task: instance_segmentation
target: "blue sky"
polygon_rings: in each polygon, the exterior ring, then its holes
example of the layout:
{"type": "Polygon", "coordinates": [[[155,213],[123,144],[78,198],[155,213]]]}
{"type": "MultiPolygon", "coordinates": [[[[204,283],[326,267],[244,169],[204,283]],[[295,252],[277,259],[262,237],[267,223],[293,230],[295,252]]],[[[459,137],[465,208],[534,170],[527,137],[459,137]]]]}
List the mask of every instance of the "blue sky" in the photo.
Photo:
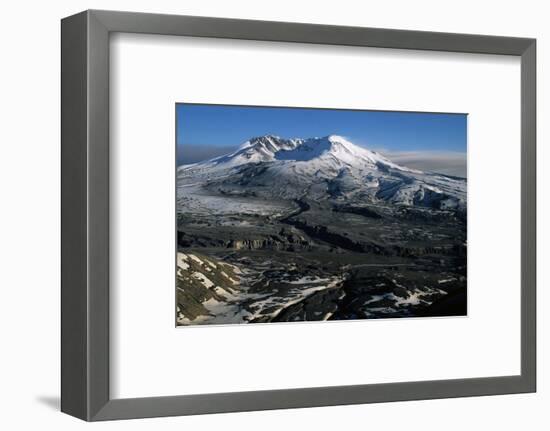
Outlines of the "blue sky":
{"type": "Polygon", "coordinates": [[[467,139],[467,116],[463,114],[450,114],[384,111],[360,111],[329,109],[291,108],[177,104],[177,126],[178,163],[190,163],[228,152],[252,137],[268,134],[276,135],[287,138],[304,138],[334,134],[344,136],[352,142],[365,147],[390,154],[394,152],[397,157],[410,153],[421,154],[452,154],[456,157],[463,157],[465,166],[467,139]]]}

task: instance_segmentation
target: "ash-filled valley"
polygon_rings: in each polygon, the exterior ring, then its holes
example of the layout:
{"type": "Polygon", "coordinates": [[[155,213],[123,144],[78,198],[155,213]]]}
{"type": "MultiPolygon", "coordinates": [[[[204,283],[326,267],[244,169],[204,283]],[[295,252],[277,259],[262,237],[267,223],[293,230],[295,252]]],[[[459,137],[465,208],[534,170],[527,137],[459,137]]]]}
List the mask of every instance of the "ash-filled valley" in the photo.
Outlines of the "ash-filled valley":
{"type": "Polygon", "coordinates": [[[339,136],[305,139],[288,139],[268,135],[250,139],[232,154],[189,165],[183,165],[177,168],[177,325],[283,322],[466,315],[466,215],[466,179],[411,169],[394,163],[378,153],[356,145],[339,136]]]}

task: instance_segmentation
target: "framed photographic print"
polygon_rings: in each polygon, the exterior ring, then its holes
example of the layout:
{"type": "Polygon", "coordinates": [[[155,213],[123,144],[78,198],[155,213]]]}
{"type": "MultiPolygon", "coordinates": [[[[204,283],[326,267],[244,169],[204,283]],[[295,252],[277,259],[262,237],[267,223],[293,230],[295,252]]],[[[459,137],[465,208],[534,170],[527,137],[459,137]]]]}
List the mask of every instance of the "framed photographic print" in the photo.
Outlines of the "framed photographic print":
{"type": "Polygon", "coordinates": [[[84,420],[101,420],[532,392],[536,389],[535,164],[536,108],[535,43],[533,39],[88,10],[62,20],[62,411],[84,420]]]}

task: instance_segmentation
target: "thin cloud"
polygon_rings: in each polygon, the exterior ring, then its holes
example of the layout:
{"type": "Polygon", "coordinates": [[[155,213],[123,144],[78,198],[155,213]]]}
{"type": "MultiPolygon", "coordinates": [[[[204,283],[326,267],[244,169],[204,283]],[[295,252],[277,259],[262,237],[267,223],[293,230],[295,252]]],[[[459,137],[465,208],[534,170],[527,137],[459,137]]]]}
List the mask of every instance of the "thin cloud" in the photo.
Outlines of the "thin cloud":
{"type": "Polygon", "coordinates": [[[186,144],[184,145],[178,146],[177,157],[177,161],[178,165],[195,163],[234,152],[239,146],[216,146],[204,145],[186,144]]]}
{"type": "Polygon", "coordinates": [[[467,174],[467,160],[466,153],[445,151],[394,151],[380,150],[379,152],[389,159],[398,164],[411,168],[429,172],[433,172],[466,178],[467,174]]]}

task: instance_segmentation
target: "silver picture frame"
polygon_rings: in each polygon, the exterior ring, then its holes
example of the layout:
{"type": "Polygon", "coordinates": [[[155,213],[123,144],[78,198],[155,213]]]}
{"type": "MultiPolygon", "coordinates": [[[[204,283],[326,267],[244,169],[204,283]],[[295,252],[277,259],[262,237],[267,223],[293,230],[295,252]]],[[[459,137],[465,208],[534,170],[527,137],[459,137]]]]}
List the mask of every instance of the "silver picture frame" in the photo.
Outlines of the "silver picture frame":
{"type": "Polygon", "coordinates": [[[536,388],[536,39],[292,23],[90,10],[62,19],[61,24],[62,175],[61,292],[61,411],[81,419],[90,421],[338,405],[535,392],[536,388]],[[306,388],[123,399],[110,398],[109,341],[109,36],[114,32],[138,33],[198,37],[440,51],[519,56],[521,64],[521,375],[306,388]]]}

